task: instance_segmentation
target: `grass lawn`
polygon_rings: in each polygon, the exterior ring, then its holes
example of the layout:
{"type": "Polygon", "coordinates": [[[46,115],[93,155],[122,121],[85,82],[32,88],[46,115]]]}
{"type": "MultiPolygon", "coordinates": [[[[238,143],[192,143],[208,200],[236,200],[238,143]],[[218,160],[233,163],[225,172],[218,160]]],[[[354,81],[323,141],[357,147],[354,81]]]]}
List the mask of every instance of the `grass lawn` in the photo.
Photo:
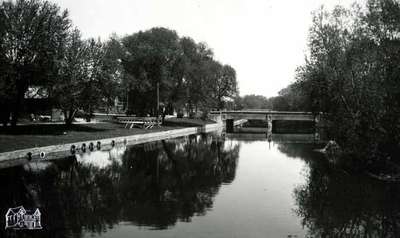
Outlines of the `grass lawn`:
{"type": "Polygon", "coordinates": [[[64,125],[60,124],[55,124],[21,125],[14,129],[9,127],[5,128],[0,128],[0,152],[4,152],[28,148],[76,142],[78,141],[95,140],[115,137],[132,135],[137,134],[141,134],[193,126],[199,126],[212,122],[210,121],[204,122],[204,121],[193,119],[179,119],[173,118],[167,120],[164,126],[160,127],[156,127],[147,130],[138,128],[126,129],[123,124],[109,123],[83,124],[76,124],[68,128],[64,125]]]}

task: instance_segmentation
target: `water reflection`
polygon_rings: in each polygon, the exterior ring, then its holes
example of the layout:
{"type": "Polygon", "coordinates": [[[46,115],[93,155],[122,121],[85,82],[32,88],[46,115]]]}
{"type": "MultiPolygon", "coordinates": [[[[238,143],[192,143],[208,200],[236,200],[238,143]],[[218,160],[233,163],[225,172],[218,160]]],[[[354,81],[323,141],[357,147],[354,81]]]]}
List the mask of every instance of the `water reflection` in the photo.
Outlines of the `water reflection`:
{"type": "MultiPolygon", "coordinates": [[[[0,229],[0,237],[6,236],[31,237],[82,237],[85,232],[101,233],[106,231],[122,221],[127,222],[140,226],[146,226],[152,229],[164,229],[174,225],[178,221],[190,221],[193,216],[204,215],[213,205],[213,199],[218,192],[221,184],[233,182],[235,176],[239,151],[239,144],[234,144],[216,136],[208,135],[197,135],[177,140],[163,141],[126,148],[119,148],[104,154],[97,154],[58,161],[47,167],[41,172],[21,167],[16,167],[0,171],[0,180],[2,195],[0,199],[1,214],[5,214],[8,208],[23,205],[27,207],[39,207],[42,212],[42,222],[44,230],[36,233],[4,230],[0,229]]],[[[4,222],[1,218],[0,226],[4,226],[4,222]]]]}
{"type": "Polygon", "coordinates": [[[297,207],[294,212],[302,219],[303,226],[308,229],[308,237],[400,237],[400,206],[399,202],[400,196],[400,186],[395,184],[387,184],[370,179],[362,175],[351,175],[342,170],[331,166],[322,156],[317,153],[313,153],[301,146],[288,145],[278,147],[281,151],[290,156],[303,158],[308,162],[306,177],[306,183],[297,187],[294,191],[294,195],[297,207]]]}
{"type": "MultiPolygon", "coordinates": [[[[351,175],[329,164],[322,154],[314,151],[315,144],[268,142],[265,137],[252,138],[241,134],[239,138],[228,135],[230,139],[209,135],[192,136],[169,141],[162,141],[131,147],[120,147],[104,153],[94,152],[49,163],[32,164],[0,170],[0,213],[4,215],[9,207],[23,205],[27,208],[39,207],[42,212],[43,232],[7,231],[0,229],[0,237],[87,237],[98,234],[105,237],[206,237],[395,237],[399,237],[400,205],[400,185],[383,183],[358,175],[351,175]]],[[[0,227],[4,225],[4,219],[0,219],[0,227]]]]}
{"type": "Polygon", "coordinates": [[[322,163],[326,160],[323,154],[316,151],[315,152],[315,148],[321,148],[321,144],[313,144],[307,143],[309,144],[293,143],[277,143],[277,147],[279,151],[286,155],[287,157],[294,158],[299,158],[309,163],[322,163]]]}

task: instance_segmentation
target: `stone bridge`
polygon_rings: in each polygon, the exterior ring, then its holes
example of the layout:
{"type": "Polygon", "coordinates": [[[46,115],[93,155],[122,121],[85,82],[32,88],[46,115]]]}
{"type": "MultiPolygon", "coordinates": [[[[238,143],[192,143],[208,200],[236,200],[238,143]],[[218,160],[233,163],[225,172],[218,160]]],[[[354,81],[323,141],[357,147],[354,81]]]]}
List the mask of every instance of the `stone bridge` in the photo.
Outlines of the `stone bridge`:
{"type": "Polygon", "coordinates": [[[314,121],[316,127],[317,127],[321,117],[322,113],[303,112],[281,111],[259,110],[240,110],[236,111],[213,111],[210,113],[214,118],[218,117],[219,120],[225,121],[226,125],[226,132],[233,132],[234,125],[234,121],[243,119],[252,120],[266,120],[268,124],[267,130],[268,134],[272,134],[272,129],[273,121],[314,121]]]}

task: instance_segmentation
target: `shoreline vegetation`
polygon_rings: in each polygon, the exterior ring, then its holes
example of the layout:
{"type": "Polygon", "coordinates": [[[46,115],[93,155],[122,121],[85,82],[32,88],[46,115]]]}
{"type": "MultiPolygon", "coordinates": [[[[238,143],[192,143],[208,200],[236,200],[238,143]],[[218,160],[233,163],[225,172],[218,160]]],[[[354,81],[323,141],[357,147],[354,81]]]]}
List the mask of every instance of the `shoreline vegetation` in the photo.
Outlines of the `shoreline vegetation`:
{"type": "Polygon", "coordinates": [[[400,172],[393,165],[400,165],[400,103],[400,57],[400,2],[391,0],[386,1],[374,0],[368,0],[365,5],[354,4],[351,8],[336,7],[330,13],[322,8],[314,13],[314,19],[309,35],[310,55],[305,64],[299,68],[296,82],[289,87],[304,99],[296,102],[302,101],[313,111],[323,111],[328,117],[332,127],[327,129],[330,138],[336,141],[343,152],[338,158],[341,166],[352,172],[364,172],[376,174],[380,177],[396,177],[400,172]]]}
{"type": "Polygon", "coordinates": [[[255,95],[248,95],[236,100],[246,108],[270,108],[276,110],[323,112],[328,125],[327,132],[328,139],[334,141],[340,146],[342,152],[337,165],[353,173],[362,173],[385,174],[380,177],[391,174],[395,176],[400,175],[400,169],[392,169],[400,164],[400,40],[400,2],[395,0],[368,0],[362,3],[355,3],[349,8],[338,6],[329,11],[322,7],[314,12],[312,24],[309,30],[308,47],[305,63],[298,68],[296,77],[293,83],[280,91],[278,96],[271,98],[255,95]]]}

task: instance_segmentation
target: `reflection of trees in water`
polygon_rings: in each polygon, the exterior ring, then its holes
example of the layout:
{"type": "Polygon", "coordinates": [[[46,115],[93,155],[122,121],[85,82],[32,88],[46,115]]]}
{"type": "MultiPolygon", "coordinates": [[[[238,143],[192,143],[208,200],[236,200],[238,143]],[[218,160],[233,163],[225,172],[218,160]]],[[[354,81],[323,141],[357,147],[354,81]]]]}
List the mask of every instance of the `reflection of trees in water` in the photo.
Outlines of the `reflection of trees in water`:
{"type": "Polygon", "coordinates": [[[140,225],[146,225],[161,229],[174,224],[177,220],[188,221],[194,214],[204,214],[206,210],[212,207],[213,198],[217,193],[221,183],[230,182],[234,179],[239,149],[238,145],[225,151],[223,141],[209,138],[201,138],[195,136],[182,143],[175,143],[161,142],[163,150],[147,152],[144,157],[144,148],[130,149],[123,157],[123,169],[121,173],[122,180],[121,185],[122,194],[126,195],[125,200],[134,201],[127,204],[124,216],[125,219],[140,225]]]}
{"type": "Polygon", "coordinates": [[[312,149],[313,145],[291,144],[279,144],[278,149],[289,157],[303,159],[308,165],[306,184],[297,187],[294,192],[297,208],[295,211],[298,216],[302,218],[302,225],[308,228],[309,237],[400,237],[400,185],[392,184],[387,184],[373,180],[359,174],[351,175],[330,165],[321,153],[315,153],[312,149]]]}
{"type": "Polygon", "coordinates": [[[125,154],[117,161],[103,168],[92,165],[79,163],[72,159],[60,162],[38,175],[28,174],[19,168],[13,168],[6,171],[0,171],[2,190],[6,190],[6,196],[1,197],[2,211],[14,206],[22,205],[35,207],[39,206],[43,214],[42,219],[45,230],[39,233],[38,237],[81,237],[84,229],[92,232],[101,233],[120,221],[128,221],[138,225],[150,226],[157,229],[164,229],[175,224],[178,220],[183,221],[189,221],[193,215],[203,215],[212,207],[213,199],[222,183],[229,183],[234,179],[239,151],[239,145],[226,146],[224,141],[217,137],[205,136],[192,136],[185,140],[160,142],[128,148],[125,154]],[[32,199],[37,192],[37,199],[32,199]]]}
{"type": "Polygon", "coordinates": [[[319,161],[311,162],[307,184],[297,187],[294,192],[295,197],[298,208],[296,212],[302,219],[303,225],[309,229],[309,234],[313,237],[400,237],[400,186],[392,184],[390,185],[371,180],[359,175],[350,175],[342,171],[336,170],[327,166],[319,161]]]}
{"type": "MultiPolygon", "coordinates": [[[[75,181],[71,175],[67,175],[75,170],[75,166],[70,165],[76,161],[69,158],[55,166],[54,165],[47,169],[43,173],[35,174],[26,173],[22,167],[17,167],[6,169],[0,171],[0,181],[2,192],[2,196],[0,196],[0,205],[2,214],[5,214],[8,208],[14,207],[22,205],[26,208],[40,208],[42,213],[41,220],[44,228],[40,231],[22,231],[6,230],[0,229],[0,237],[80,237],[81,229],[83,228],[76,229],[73,217],[80,217],[76,210],[71,209],[71,205],[75,201],[74,186],[75,181]]],[[[0,219],[0,225],[5,227],[4,220],[0,219]]]]}
{"type": "Polygon", "coordinates": [[[291,158],[300,158],[307,162],[309,162],[317,160],[321,160],[324,158],[322,153],[321,153],[314,151],[315,146],[314,144],[288,143],[278,143],[277,147],[279,151],[283,153],[287,156],[291,158]]]}

